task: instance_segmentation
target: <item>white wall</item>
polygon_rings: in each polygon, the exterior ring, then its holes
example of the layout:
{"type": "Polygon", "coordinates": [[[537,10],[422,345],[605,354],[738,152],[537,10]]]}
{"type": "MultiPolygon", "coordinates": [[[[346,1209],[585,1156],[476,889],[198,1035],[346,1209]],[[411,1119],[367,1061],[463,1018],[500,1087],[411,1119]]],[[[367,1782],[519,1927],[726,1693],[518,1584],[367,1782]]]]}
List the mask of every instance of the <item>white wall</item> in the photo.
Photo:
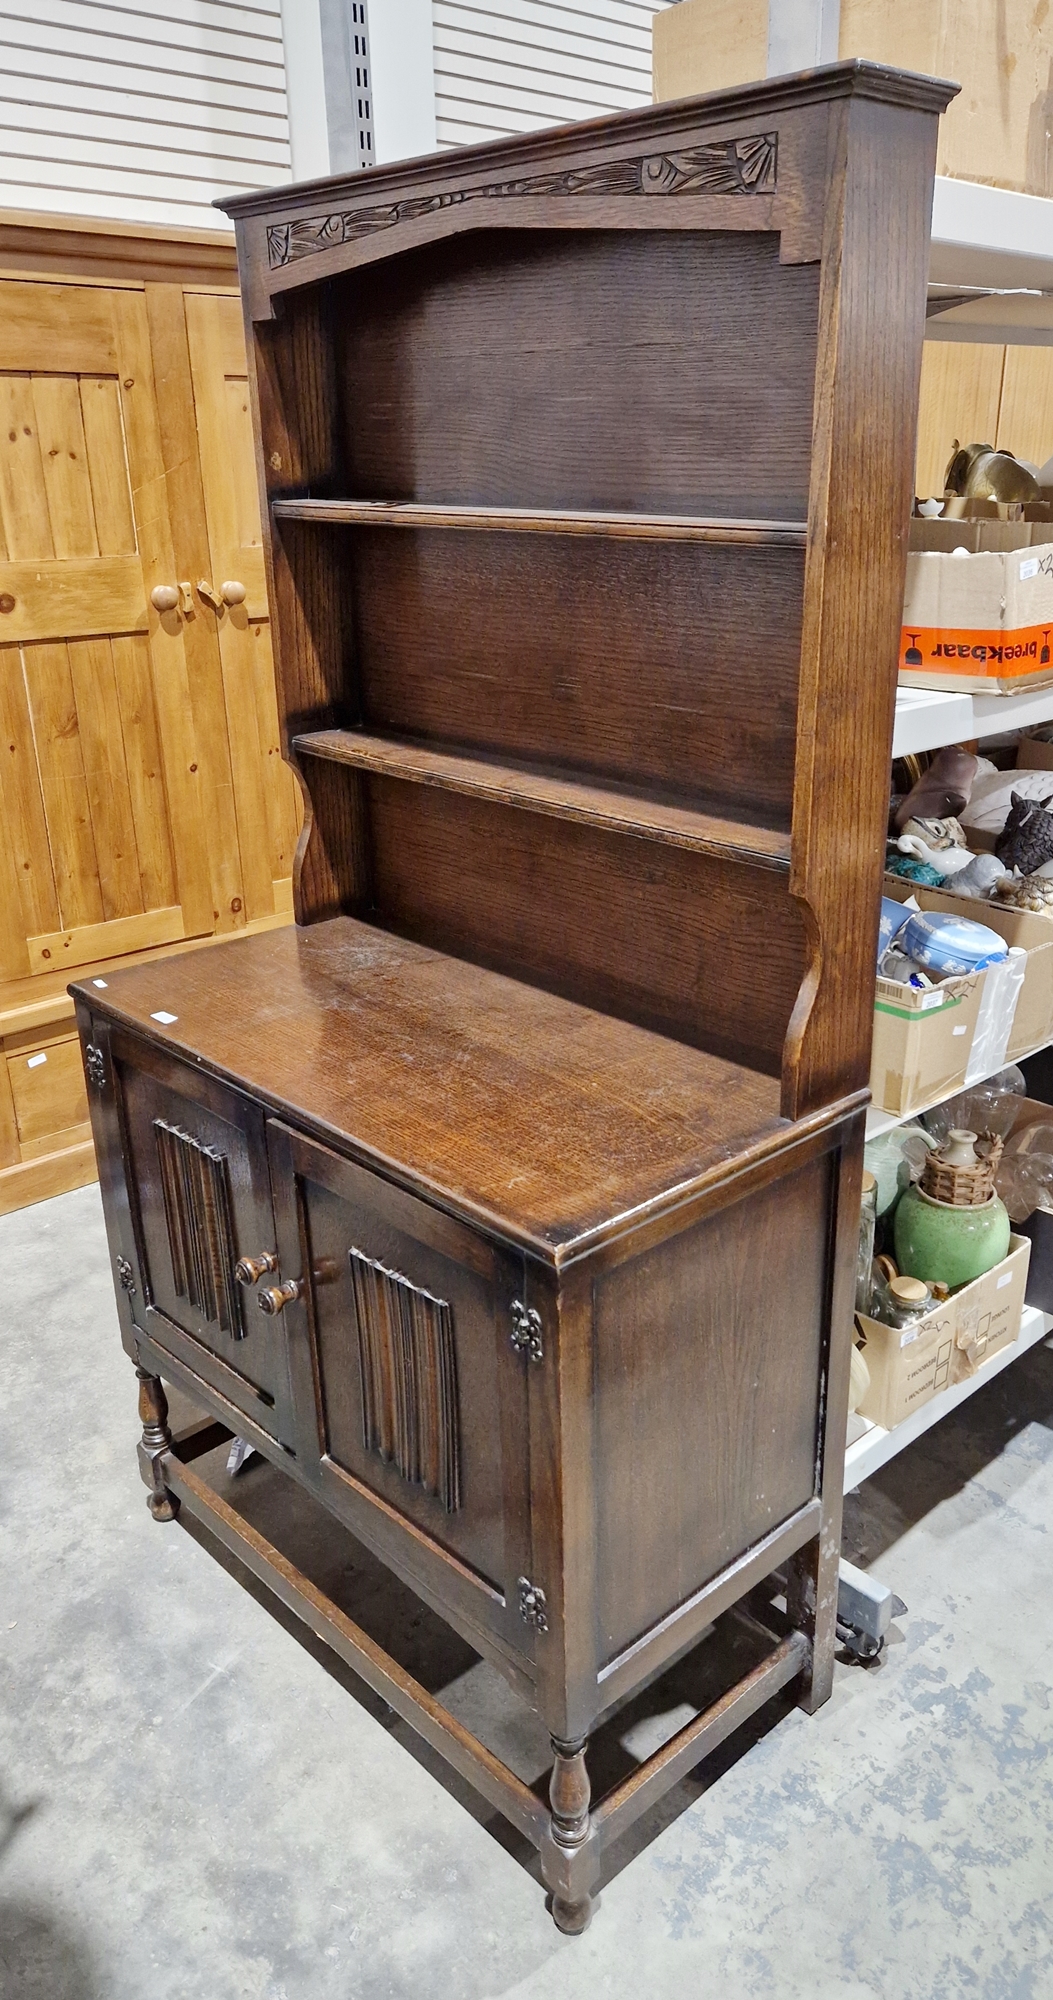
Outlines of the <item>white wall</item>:
{"type": "Polygon", "coordinates": [[[353,169],[368,139],[382,162],[646,103],[651,97],[651,21],[663,0],[368,0],[369,65],[361,68],[351,0],[0,0],[0,207],[214,229],[227,226],[210,205],[214,196],[353,169]]]}
{"type": "Polygon", "coordinates": [[[647,104],[652,99],[651,32],[653,17],[666,0],[528,0],[433,0],[437,136],[440,145],[447,148],[647,104]]]}
{"type": "Polygon", "coordinates": [[[9,208],[214,228],[225,225],[210,207],[212,196],[290,179],[291,173],[280,0],[18,0],[17,12],[9,0],[0,18],[0,203],[9,208]]]}

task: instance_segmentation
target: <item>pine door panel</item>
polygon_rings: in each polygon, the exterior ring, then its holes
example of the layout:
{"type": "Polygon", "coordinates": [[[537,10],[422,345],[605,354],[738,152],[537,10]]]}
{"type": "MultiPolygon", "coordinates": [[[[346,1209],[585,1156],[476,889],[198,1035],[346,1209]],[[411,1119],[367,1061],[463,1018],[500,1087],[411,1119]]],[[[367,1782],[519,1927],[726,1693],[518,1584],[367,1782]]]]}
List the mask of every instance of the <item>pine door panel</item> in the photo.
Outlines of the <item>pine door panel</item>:
{"type": "Polygon", "coordinates": [[[281,758],[241,307],[235,297],[191,292],[186,294],[186,319],[198,425],[204,499],[212,567],[209,585],[220,602],[208,608],[216,620],[221,654],[240,847],[249,916],[289,907],[292,863],[301,814],[295,782],[281,758]],[[224,605],[219,595],[223,582],[242,582],[247,594],[241,605],[224,605]]]}
{"type": "Polygon", "coordinates": [[[0,771],[0,811],[5,835],[0,856],[0,976],[16,977],[212,931],[214,919],[183,635],[179,620],[160,620],[148,601],[153,585],[177,578],[172,528],[167,511],[147,323],[141,291],[3,280],[0,284],[0,698],[5,750],[0,771]]]}

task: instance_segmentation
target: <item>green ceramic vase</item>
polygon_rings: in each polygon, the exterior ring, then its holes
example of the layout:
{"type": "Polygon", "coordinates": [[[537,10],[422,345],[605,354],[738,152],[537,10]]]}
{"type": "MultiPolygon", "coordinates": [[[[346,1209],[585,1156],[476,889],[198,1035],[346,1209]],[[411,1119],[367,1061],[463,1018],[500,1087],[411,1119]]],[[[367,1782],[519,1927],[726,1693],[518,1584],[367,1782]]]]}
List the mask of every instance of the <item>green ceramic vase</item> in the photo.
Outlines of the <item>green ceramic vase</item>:
{"type": "Polygon", "coordinates": [[[1010,1220],[1004,1204],[996,1194],[977,1207],[960,1207],[935,1200],[914,1184],[903,1193],[894,1215],[894,1257],[901,1273],[932,1283],[941,1281],[954,1290],[983,1275],[1008,1254],[1010,1238],[1010,1220]]]}

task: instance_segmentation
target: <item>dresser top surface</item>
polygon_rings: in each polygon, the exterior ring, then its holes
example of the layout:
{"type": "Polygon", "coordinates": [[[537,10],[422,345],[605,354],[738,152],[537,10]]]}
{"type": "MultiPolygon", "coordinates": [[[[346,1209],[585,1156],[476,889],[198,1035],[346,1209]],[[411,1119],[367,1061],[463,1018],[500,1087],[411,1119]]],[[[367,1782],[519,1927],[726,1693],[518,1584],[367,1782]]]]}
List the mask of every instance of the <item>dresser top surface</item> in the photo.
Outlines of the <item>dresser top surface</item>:
{"type": "Polygon", "coordinates": [[[290,927],[110,974],[104,992],[86,984],[76,989],[94,1010],[134,1027],[308,1124],[352,1143],[355,1152],[426,1193],[522,1242],[554,1250],[661,1198],[784,1131],[777,1080],[343,916],[305,929],[290,927]]]}

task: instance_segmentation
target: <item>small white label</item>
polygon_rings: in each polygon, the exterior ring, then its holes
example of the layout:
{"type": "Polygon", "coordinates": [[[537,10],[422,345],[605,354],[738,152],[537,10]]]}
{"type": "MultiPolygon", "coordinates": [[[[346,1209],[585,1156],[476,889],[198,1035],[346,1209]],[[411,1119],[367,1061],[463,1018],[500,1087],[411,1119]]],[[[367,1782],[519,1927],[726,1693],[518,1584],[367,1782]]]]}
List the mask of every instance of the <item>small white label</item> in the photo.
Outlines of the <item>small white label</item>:
{"type": "Polygon", "coordinates": [[[1026,580],[1038,574],[1040,566],[1038,557],[1032,557],[1020,563],[1019,574],[1020,580],[1026,580]]]}
{"type": "Polygon", "coordinates": [[[920,1010],[925,1011],[942,1006],[944,1002],[944,995],[936,989],[922,994],[920,1002],[920,1010]]]}
{"type": "Polygon", "coordinates": [[[93,986],[99,989],[104,989],[107,987],[107,983],[106,979],[96,978],[92,982],[93,986]]]}
{"type": "Polygon", "coordinates": [[[27,1059],[27,1067],[32,1069],[37,1067],[46,1063],[47,1057],[46,1052],[40,1052],[32,1056],[27,1059]]]}
{"type": "Polygon", "coordinates": [[[996,1289],[1001,1289],[1010,1284],[1014,1275],[1012,1272],[1005,1272],[996,1282],[996,1289]]]}
{"type": "Polygon", "coordinates": [[[178,1016],[170,1012],[161,1010],[151,1014],[150,1018],[163,1025],[169,1025],[173,1024],[177,1021],[178,1016]]]}
{"type": "Polygon", "coordinates": [[[920,1330],[907,1330],[901,1334],[900,1345],[901,1349],[915,1341],[919,1338],[920,1330]]]}
{"type": "Polygon", "coordinates": [[[967,1031],[966,1025],[960,1025],[954,1027],[952,1030],[952,1036],[956,1037],[964,1035],[967,1031]]]}

